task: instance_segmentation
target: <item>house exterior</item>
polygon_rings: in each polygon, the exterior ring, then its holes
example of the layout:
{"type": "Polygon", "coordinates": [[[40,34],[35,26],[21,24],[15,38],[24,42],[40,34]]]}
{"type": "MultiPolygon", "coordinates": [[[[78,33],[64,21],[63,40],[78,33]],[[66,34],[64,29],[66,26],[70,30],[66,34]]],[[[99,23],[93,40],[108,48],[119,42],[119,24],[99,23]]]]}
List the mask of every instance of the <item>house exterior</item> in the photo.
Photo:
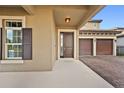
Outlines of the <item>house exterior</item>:
{"type": "Polygon", "coordinates": [[[79,30],[99,30],[100,28],[100,23],[104,20],[90,20],[79,30]]]}
{"type": "MultiPolygon", "coordinates": [[[[17,5],[10,6],[4,5],[6,6],[0,6],[0,29],[1,27],[0,34],[0,71],[48,71],[52,70],[53,67],[56,60],[58,60],[62,58],[73,58],[77,60],[79,59],[80,53],[79,54],[80,48],[80,40],[85,38],[88,41],[85,41],[84,46],[88,42],[89,38],[93,43],[93,50],[92,55],[95,56],[97,55],[97,42],[96,44],[97,39],[104,39],[111,40],[107,42],[111,42],[113,47],[111,51],[113,51],[112,55],[116,56],[116,39],[115,35],[120,32],[116,31],[104,31],[106,32],[100,31],[90,31],[92,30],[84,31],[80,31],[80,28],[97,13],[105,6],[93,5],[87,5],[73,6],[75,5],[67,6],[68,5],[60,6],[43,6],[39,5],[39,6],[28,5],[24,6],[25,5],[15,6],[17,5]]],[[[86,55],[88,54],[89,56],[89,51],[87,48],[88,52],[86,55]]]]}
{"type": "Polygon", "coordinates": [[[117,36],[117,55],[124,55],[124,34],[117,36]]]}
{"type": "Polygon", "coordinates": [[[117,31],[121,31],[123,32],[117,35],[117,55],[124,55],[124,28],[120,27],[115,28],[117,29],[113,29],[117,31]]]}

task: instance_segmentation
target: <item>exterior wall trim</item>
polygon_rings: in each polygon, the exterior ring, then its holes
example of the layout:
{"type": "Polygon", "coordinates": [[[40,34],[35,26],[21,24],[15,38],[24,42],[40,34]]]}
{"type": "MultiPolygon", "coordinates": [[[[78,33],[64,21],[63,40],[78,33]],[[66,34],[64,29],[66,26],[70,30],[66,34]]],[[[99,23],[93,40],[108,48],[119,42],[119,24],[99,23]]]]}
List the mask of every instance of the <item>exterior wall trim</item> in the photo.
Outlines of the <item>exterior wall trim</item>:
{"type": "Polygon", "coordinates": [[[111,37],[104,37],[94,36],[96,37],[92,36],[81,36],[77,37],[80,39],[81,38],[87,38],[85,39],[90,38],[103,39],[116,39],[116,37],[115,36],[111,37]]]}
{"type": "Polygon", "coordinates": [[[117,43],[117,40],[115,39],[113,39],[113,56],[116,56],[116,52],[117,46],[116,47],[117,43]]]}
{"type": "Polygon", "coordinates": [[[22,19],[22,23],[24,23],[22,25],[24,29],[26,26],[26,17],[24,16],[0,16],[0,28],[2,28],[2,20],[5,19],[11,19],[9,20],[16,19],[22,19]]]}
{"type": "Polygon", "coordinates": [[[77,40],[76,31],[78,30],[72,29],[58,29],[58,61],[60,58],[60,32],[74,32],[74,59],[76,59],[76,49],[77,45],[76,40],[77,40]]]}
{"type": "Polygon", "coordinates": [[[96,40],[98,39],[94,38],[93,39],[93,56],[96,56],[96,40]]]}
{"type": "Polygon", "coordinates": [[[23,64],[25,62],[22,60],[1,60],[1,64],[23,64]]]}

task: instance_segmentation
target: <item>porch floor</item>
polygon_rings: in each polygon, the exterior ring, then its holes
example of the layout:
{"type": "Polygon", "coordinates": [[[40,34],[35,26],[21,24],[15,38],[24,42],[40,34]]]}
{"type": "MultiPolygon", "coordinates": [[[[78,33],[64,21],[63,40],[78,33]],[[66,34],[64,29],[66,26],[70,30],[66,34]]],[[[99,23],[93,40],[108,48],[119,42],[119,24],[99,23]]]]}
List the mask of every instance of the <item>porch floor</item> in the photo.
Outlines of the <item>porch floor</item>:
{"type": "Polygon", "coordinates": [[[109,88],[114,87],[111,85],[98,75],[85,65],[81,62],[79,60],[67,59],[62,59],[58,61],[55,64],[53,71],[37,72],[1,72],[0,75],[0,87],[33,87],[46,87],[50,88],[54,87],[54,88],[58,87],[63,88],[73,88],[71,87],[83,88],[87,87],[88,88],[98,88],[100,87],[105,88],[109,88]]]}

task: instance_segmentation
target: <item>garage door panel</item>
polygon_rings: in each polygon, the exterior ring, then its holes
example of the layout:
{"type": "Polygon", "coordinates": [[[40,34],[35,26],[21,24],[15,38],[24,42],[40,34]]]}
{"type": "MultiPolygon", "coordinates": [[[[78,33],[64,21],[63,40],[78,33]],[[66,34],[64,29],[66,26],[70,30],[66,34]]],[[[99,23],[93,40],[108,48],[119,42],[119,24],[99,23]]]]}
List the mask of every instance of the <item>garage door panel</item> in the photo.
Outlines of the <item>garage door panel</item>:
{"type": "Polygon", "coordinates": [[[96,54],[99,55],[112,55],[113,47],[113,41],[110,39],[105,39],[107,40],[103,39],[98,39],[96,45],[96,54]]]}
{"type": "Polygon", "coordinates": [[[79,42],[79,54],[80,56],[87,55],[92,55],[92,41],[94,40],[90,39],[80,39],[79,42]]]}

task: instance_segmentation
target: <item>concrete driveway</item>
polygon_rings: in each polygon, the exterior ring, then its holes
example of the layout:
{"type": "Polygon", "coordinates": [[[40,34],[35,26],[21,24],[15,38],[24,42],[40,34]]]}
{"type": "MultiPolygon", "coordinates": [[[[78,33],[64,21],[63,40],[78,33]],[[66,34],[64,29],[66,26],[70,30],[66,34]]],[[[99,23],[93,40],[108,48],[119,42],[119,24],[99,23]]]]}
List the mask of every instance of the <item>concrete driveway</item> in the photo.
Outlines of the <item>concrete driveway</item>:
{"type": "Polygon", "coordinates": [[[124,88],[124,57],[122,56],[118,57],[120,56],[113,57],[115,56],[105,56],[101,55],[103,56],[95,56],[97,57],[89,56],[85,56],[80,58],[80,60],[88,66],[98,74],[111,84],[115,87],[119,88],[123,87],[121,88],[124,88]]]}
{"type": "Polygon", "coordinates": [[[63,59],[65,60],[60,60],[56,62],[54,67],[53,71],[37,72],[1,72],[0,75],[0,87],[21,87],[25,88],[28,87],[32,88],[35,87],[46,88],[44,87],[51,88],[85,88],[112,88],[113,86],[111,85],[106,81],[94,72],[80,61],[79,60],[67,59],[63,59]]]}

